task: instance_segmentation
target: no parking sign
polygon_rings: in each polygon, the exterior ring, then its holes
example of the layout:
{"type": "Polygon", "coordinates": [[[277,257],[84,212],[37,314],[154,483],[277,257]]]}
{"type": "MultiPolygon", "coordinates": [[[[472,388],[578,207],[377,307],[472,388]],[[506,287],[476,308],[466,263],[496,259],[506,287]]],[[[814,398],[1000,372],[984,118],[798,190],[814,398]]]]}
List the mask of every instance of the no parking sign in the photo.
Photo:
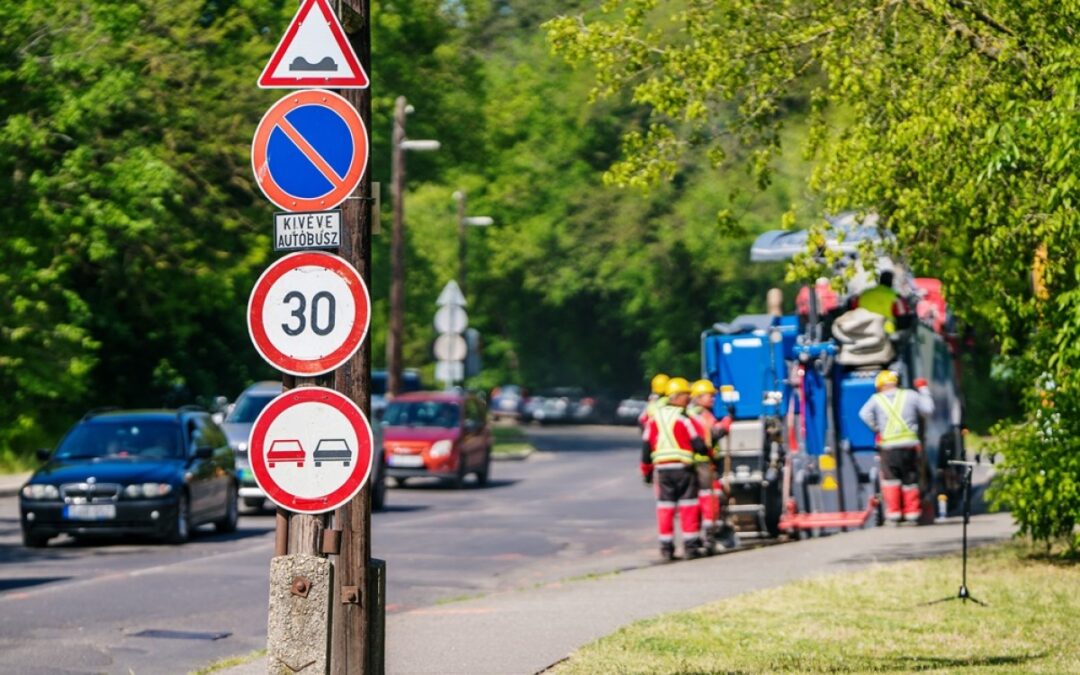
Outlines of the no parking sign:
{"type": "Polygon", "coordinates": [[[292,93],[282,98],[267,111],[256,130],[252,145],[252,166],[257,183],[267,198],[285,211],[324,211],[335,208],[356,189],[365,172],[369,154],[367,131],[358,113],[343,97],[326,90],[306,90],[292,93]]]}

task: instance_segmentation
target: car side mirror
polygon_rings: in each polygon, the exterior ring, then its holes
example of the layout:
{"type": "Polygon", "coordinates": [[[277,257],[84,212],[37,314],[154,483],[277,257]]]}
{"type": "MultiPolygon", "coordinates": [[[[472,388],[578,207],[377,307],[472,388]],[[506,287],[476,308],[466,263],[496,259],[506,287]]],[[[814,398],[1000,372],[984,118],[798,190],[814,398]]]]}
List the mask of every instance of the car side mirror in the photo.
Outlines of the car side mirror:
{"type": "Polygon", "coordinates": [[[201,459],[203,460],[212,458],[214,452],[214,448],[207,446],[203,446],[195,448],[194,457],[197,459],[201,459]]]}
{"type": "Polygon", "coordinates": [[[47,448],[40,448],[35,451],[35,455],[38,460],[42,462],[47,462],[50,458],[51,454],[51,450],[47,448]]]}

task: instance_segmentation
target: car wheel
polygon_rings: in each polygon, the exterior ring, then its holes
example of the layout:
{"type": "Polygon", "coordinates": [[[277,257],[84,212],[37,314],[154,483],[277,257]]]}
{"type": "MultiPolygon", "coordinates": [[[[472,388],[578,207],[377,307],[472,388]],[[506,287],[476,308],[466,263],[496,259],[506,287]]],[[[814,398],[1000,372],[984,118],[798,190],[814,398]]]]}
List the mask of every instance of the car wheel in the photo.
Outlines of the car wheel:
{"type": "Polygon", "coordinates": [[[168,542],[172,544],[184,544],[190,537],[191,522],[190,519],[190,501],[187,493],[181,493],[178,502],[175,516],[169,532],[166,537],[168,542]]]}
{"type": "Polygon", "coordinates": [[[215,531],[223,534],[235,532],[237,528],[238,518],[238,500],[235,486],[230,483],[227,489],[226,506],[226,513],[222,518],[214,523],[215,531]]]}
{"type": "Polygon", "coordinates": [[[44,535],[36,534],[24,529],[22,532],[22,537],[23,545],[28,548],[42,548],[46,547],[50,537],[44,535]]]}
{"type": "Polygon", "coordinates": [[[490,472],[491,460],[491,448],[485,449],[484,462],[482,469],[476,472],[477,482],[479,486],[487,486],[490,472]]]}

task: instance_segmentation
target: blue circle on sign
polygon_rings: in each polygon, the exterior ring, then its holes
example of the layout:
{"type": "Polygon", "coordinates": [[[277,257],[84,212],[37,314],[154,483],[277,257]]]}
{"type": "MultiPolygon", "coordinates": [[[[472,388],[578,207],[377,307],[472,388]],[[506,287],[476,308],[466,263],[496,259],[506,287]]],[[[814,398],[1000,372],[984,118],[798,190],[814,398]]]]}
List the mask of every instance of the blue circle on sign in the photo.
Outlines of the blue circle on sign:
{"type": "Polygon", "coordinates": [[[314,105],[307,105],[288,112],[284,118],[311,148],[301,148],[299,143],[288,135],[279,124],[271,134],[268,146],[268,164],[272,177],[282,190],[299,198],[312,199],[328,194],[336,187],[325,173],[326,164],[332,169],[339,183],[346,175],[353,159],[353,146],[351,133],[342,118],[331,109],[314,105]],[[313,149],[325,163],[321,168],[316,164],[317,159],[309,155],[313,149]]]}
{"type": "Polygon", "coordinates": [[[256,131],[252,146],[252,167],[259,187],[273,203],[288,211],[310,211],[334,208],[355,191],[366,169],[368,157],[368,142],[366,129],[356,110],[342,97],[332,92],[320,90],[307,90],[285,96],[269,109],[256,131]]]}

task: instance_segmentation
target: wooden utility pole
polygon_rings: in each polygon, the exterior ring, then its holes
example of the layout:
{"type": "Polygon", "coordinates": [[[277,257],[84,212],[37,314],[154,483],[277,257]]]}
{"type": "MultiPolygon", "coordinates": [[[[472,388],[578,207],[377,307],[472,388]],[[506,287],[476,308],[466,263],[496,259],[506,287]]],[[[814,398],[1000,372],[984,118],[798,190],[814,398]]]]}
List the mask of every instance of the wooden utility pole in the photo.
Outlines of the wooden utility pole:
{"type": "Polygon", "coordinates": [[[391,192],[393,207],[393,218],[390,255],[391,271],[389,298],[390,307],[389,328],[387,340],[387,392],[391,395],[398,395],[401,391],[402,355],[405,303],[405,263],[404,259],[405,239],[403,216],[403,204],[405,176],[404,147],[407,110],[405,96],[398,96],[395,102],[392,142],[392,163],[391,192]]]}
{"type": "Polygon", "coordinates": [[[466,228],[466,194],[462,191],[454,191],[453,196],[457,203],[458,256],[458,284],[463,294],[466,294],[466,261],[467,251],[466,228]]]}
{"type": "MultiPolygon", "coordinates": [[[[336,559],[332,602],[334,614],[331,630],[330,672],[336,675],[382,674],[382,619],[384,578],[381,567],[372,566],[370,533],[371,517],[371,493],[379,472],[373,468],[372,475],[365,487],[348,503],[334,512],[335,529],[340,531],[339,553],[336,559]]],[[[343,205],[343,227],[340,255],[354,266],[369,286],[371,278],[372,183],[369,170],[362,179],[356,194],[343,205]]],[[[370,419],[370,378],[371,356],[370,341],[365,341],[352,359],[334,373],[334,388],[356,402],[370,419]]],[[[370,0],[341,0],[340,14],[346,35],[365,71],[371,74],[370,0]]],[[[340,92],[358,112],[370,135],[371,127],[371,88],[347,90],[340,92]]]]}

